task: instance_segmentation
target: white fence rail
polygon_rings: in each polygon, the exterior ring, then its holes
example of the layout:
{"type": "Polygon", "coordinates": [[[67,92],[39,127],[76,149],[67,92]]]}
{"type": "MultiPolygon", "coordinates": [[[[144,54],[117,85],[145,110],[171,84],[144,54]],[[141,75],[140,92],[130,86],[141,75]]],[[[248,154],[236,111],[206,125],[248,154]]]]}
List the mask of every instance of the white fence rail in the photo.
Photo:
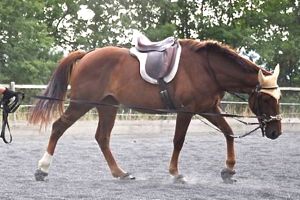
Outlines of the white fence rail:
{"type": "MultiPolygon", "coordinates": [[[[48,86],[46,85],[39,85],[23,84],[15,84],[15,82],[11,82],[10,84],[0,84],[0,85],[11,88],[14,89],[12,88],[19,89],[44,89],[48,86]]],[[[300,87],[280,87],[281,91],[293,91],[298,92],[300,91],[300,87]]]]}
{"type": "MultiPolygon", "coordinates": [[[[300,102],[287,103],[281,102],[281,106],[284,106],[281,108],[285,108],[285,109],[283,113],[290,117],[300,117],[300,111],[299,105],[300,107],[300,102]]],[[[1,85],[17,91],[20,89],[24,90],[24,89],[28,90],[33,89],[46,89],[47,85],[39,85],[19,84],[15,84],[15,82],[11,82],[10,84],[0,84],[1,85]]],[[[239,112],[242,110],[238,108],[247,108],[247,106],[248,102],[230,101],[221,101],[222,106],[228,108],[230,113],[233,112],[239,112]]],[[[122,110],[117,116],[123,119],[134,119],[137,118],[138,120],[141,114],[138,114],[132,110],[130,110],[124,114],[122,110]]],[[[22,115],[26,114],[28,112],[28,108],[34,106],[30,104],[26,105],[22,104],[24,105],[21,105],[18,113],[22,115]]],[[[300,88],[298,87],[280,87],[281,91],[284,93],[285,91],[300,92],[300,88]]],[[[96,113],[92,111],[91,114],[96,116],[96,113]]],[[[14,119],[18,119],[16,117],[16,113],[14,113],[14,119]]],[[[167,115],[164,117],[166,117],[171,115],[167,115]]],[[[236,113],[239,114],[241,113],[236,113]]],[[[152,114],[151,117],[153,116],[152,114]]]]}
{"type": "MultiPolygon", "coordinates": [[[[21,84],[15,84],[15,82],[11,82],[10,84],[0,84],[6,87],[8,87],[13,90],[24,89],[46,89],[47,85],[39,85],[21,84]]],[[[280,87],[281,91],[289,91],[300,92],[300,87],[280,87]]],[[[223,101],[220,103],[231,104],[247,104],[247,102],[228,101],[223,101]]],[[[296,103],[281,103],[281,105],[299,106],[300,106],[300,103],[294,102],[296,103]]]]}

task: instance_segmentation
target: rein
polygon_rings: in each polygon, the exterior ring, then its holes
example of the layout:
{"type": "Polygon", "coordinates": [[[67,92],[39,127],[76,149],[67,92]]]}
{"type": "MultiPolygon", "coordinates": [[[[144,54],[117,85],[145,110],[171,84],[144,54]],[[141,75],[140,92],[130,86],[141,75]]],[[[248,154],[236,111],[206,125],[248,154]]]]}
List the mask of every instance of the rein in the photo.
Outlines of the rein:
{"type": "MultiPolygon", "coordinates": [[[[214,116],[230,117],[233,118],[239,122],[244,124],[247,125],[259,125],[259,126],[250,131],[245,133],[245,134],[238,136],[236,136],[229,134],[224,133],[220,130],[214,127],[213,127],[201,120],[202,122],[220,132],[221,132],[227,136],[234,138],[242,138],[248,135],[249,135],[259,129],[265,130],[266,125],[270,122],[276,120],[281,120],[281,119],[280,115],[274,116],[270,116],[270,118],[265,118],[267,117],[263,115],[259,116],[246,116],[233,114],[221,113],[196,112],[193,112],[181,109],[157,109],[147,108],[139,106],[125,106],[128,108],[136,110],[141,110],[153,112],[164,113],[182,113],[195,115],[214,116]],[[259,119],[259,123],[252,123],[246,122],[236,118],[254,118],[259,119]]],[[[52,97],[38,95],[33,97],[35,98],[47,100],[56,101],[70,102],[68,103],[74,102],[72,103],[86,104],[94,106],[109,106],[117,108],[121,108],[123,106],[119,105],[106,103],[94,102],[82,100],[78,100],[72,99],[68,100],[60,99],[52,97]]],[[[264,130],[263,132],[263,137],[264,135],[264,130]]]]}
{"type": "MultiPolygon", "coordinates": [[[[251,118],[259,118],[259,116],[247,116],[232,114],[222,113],[218,113],[198,112],[193,112],[180,109],[155,109],[138,106],[126,106],[127,108],[137,110],[141,110],[160,113],[181,113],[197,115],[216,116],[230,117],[235,118],[246,118],[244,117],[251,118]]],[[[36,95],[34,98],[43,99],[47,100],[60,101],[72,103],[85,104],[96,106],[109,106],[117,108],[123,108],[123,106],[115,104],[104,103],[94,102],[82,100],[74,100],[76,99],[65,100],[51,97],[45,96],[36,95]]]]}

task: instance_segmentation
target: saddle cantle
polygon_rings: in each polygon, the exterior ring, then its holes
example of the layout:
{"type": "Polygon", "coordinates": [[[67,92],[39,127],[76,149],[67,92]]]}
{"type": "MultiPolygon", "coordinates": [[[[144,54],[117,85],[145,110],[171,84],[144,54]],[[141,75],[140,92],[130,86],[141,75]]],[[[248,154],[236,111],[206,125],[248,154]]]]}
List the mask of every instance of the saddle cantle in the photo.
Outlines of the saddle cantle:
{"type": "Polygon", "coordinates": [[[169,37],[161,41],[155,42],[150,41],[146,36],[142,35],[140,35],[140,36],[136,38],[136,44],[135,48],[139,51],[142,52],[159,51],[163,51],[173,46],[176,41],[174,37],[169,37]]]}
{"type": "Polygon", "coordinates": [[[178,67],[181,51],[181,47],[178,41],[173,37],[169,37],[161,41],[155,42],[150,41],[148,38],[140,33],[135,37],[133,39],[134,48],[133,46],[130,50],[131,55],[135,56],[139,60],[140,64],[140,73],[143,79],[148,82],[154,84],[159,84],[159,80],[163,79],[162,80],[167,83],[171,81],[175,77],[178,67]]]}

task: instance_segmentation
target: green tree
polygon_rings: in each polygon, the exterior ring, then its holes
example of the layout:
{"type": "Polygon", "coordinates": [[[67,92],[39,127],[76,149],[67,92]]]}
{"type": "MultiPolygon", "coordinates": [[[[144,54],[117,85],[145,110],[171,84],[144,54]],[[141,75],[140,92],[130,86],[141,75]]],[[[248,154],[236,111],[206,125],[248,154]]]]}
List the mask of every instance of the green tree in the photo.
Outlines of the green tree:
{"type": "Polygon", "coordinates": [[[159,40],[172,35],[181,38],[215,39],[226,43],[236,48],[245,48],[248,52],[252,51],[257,52],[260,56],[258,63],[264,65],[268,68],[273,68],[278,62],[281,66],[280,84],[283,85],[300,86],[300,51],[299,47],[300,37],[300,12],[298,0],[268,0],[264,1],[256,0],[230,0],[226,1],[204,0],[195,1],[191,0],[121,0],[117,1],[103,0],[51,0],[47,1],[35,0],[22,1],[16,0],[2,0],[0,4],[0,78],[2,82],[14,79],[19,80],[23,83],[32,82],[38,83],[45,82],[50,75],[50,71],[55,65],[53,60],[57,61],[60,54],[52,50],[56,47],[61,47],[67,51],[79,48],[87,50],[109,45],[115,45],[130,46],[133,29],[141,30],[153,41],[159,40]],[[79,13],[84,9],[90,9],[95,15],[88,19],[82,18],[79,13]]]}
{"type": "Polygon", "coordinates": [[[196,25],[196,32],[199,39],[216,39],[224,42],[236,48],[244,47],[248,51],[256,51],[260,56],[258,63],[264,65],[269,69],[273,69],[278,62],[281,66],[280,85],[299,86],[300,66],[300,50],[298,46],[300,38],[299,2],[295,0],[274,0],[260,1],[234,0],[224,1],[204,0],[197,3],[198,9],[195,15],[196,25]]]}
{"type": "Polygon", "coordinates": [[[43,1],[31,0],[26,1],[12,0],[2,0],[0,3],[0,83],[7,83],[11,81],[15,81],[18,83],[26,84],[31,83],[44,83],[48,80],[51,69],[55,66],[53,60],[56,54],[49,52],[54,40],[48,36],[47,28],[41,21],[44,6],[43,1]]]}
{"type": "Polygon", "coordinates": [[[265,23],[264,32],[265,33],[254,47],[261,55],[264,60],[269,66],[273,66],[279,63],[281,67],[281,72],[280,81],[282,85],[291,86],[300,86],[299,75],[300,77],[300,50],[299,46],[300,38],[300,10],[298,1],[290,0],[272,1],[270,0],[261,5],[262,9],[266,17],[264,18],[265,23]]]}
{"type": "Polygon", "coordinates": [[[175,23],[176,19],[177,5],[176,3],[172,3],[168,0],[153,0],[147,1],[143,0],[139,0],[130,5],[125,1],[123,3],[124,8],[128,7],[126,8],[130,11],[126,14],[130,19],[130,23],[125,25],[124,29],[137,29],[143,32],[148,36],[150,40],[155,41],[161,40],[167,37],[171,36],[175,34],[177,28],[175,23]]]}

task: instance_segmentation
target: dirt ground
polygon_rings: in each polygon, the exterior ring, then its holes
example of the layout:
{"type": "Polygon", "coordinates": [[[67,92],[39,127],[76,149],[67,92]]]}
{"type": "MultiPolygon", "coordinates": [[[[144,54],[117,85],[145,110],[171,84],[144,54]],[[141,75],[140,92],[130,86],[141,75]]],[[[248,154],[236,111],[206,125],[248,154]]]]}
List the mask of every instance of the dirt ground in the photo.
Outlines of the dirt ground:
{"type": "MultiPolygon", "coordinates": [[[[11,122],[13,138],[13,143],[9,145],[0,142],[0,199],[34,199],[38,200],[55,199],[165,199],[236,199],[240,200],[247,199],[300,199],[300,141],[299,124],[291,121],[284,125],[284,134],[274,141],[262,137],[259,132],[242,139],[237,139],[235,143],[237,156],[236,173],[235,178],[237,182],[233,184],[226,184],[221,181],[220,172],[224,166],[225,156],[225,141],[222,135],[198,121],[194,120],[190,126],[180,159],[180,171],[189,180],[185,184],[175,183],[168,173],[168,166],[172,148],[172,140],[174,129],[174,121],[165,120],[163,121],[117,121],[112,137],[111,143],[112,149],[120,166],[134,175],[137,180],[120,180],[112,178],[106,163],[94,138],[97,121],[81,121],[72,126],[59,141],[47,180],[43,182],[35,182],[34,175],[38,161],[44,153],[49,137],[49,129],[40,133],[36,127],[29,126],[24,122],[11,122]]],[[[251,128],[234,126],[234,130],[239,134],[251,128]]]]}

